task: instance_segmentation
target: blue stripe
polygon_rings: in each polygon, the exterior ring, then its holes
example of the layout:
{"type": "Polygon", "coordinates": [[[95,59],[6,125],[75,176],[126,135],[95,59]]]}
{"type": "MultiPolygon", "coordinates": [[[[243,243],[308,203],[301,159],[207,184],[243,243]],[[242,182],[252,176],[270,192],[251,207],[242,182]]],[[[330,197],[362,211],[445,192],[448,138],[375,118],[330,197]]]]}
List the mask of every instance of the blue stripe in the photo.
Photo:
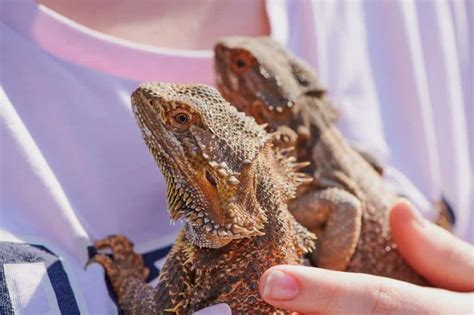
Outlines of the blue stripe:
{"type": "Polygon", "coordinates": [[[8,315],[13,314],[13,308],[9,294],[6,282],[4,269],[3,265],[0,265],[0,315],[8,315]]]}
{"type": "MultiPolygon", "coordinates": [[[[6,287],[6,283],[3,266],[4,264],[25,263],[43,262],[47,268],[47,272],[57,299],[58,305],[62,315],[73,315],[80,314],[78,306],[72,289],[66,273],[58,256],[43,246],[39,245],[22,244],[18,243],[0,242],[0,265],[2,265],[2,277],[0,277],[0,293],[6,287]]],[[[6,299],[11,303],[10,298],[1,294],[1,300],[6,299]]],[[[10,314],[8,312],[4,314],[10,314]]]]}

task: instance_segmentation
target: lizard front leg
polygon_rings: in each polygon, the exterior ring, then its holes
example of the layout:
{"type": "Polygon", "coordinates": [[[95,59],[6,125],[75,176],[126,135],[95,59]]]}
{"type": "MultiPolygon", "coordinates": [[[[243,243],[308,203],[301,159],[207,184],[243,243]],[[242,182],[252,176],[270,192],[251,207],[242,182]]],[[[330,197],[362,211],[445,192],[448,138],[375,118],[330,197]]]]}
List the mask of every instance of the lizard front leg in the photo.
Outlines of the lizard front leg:
{"type": "Polygon", "coordinates": [[[187,311],[187,304],[191,278],[186,262],[187,258],[182,250],[183,240],[179,238],[168,256],[161,272],[156,289],[145,282],[149,272],[144,265],[142,257],[133,251],[133,243],[123,236],[116,235],[95,242],[95,246],[99,251],[108,248],[112,249],[112,257],[100,253],[91,258],[90,262],[97,262],[103,266],[109,279],[118,302],[120,310],[126,315],[175,313],[179,314],[187,311]]]}
{"type": "Polygon", "coordinates": [[[316,191],[308,191],[302,196],[294,200],[290,203],[290,209],[296,220],[318,235],[318,242],[316,250],[313,253],[311,259],[315,265],[323,268],[337,270],[345,270],[356,248],[360,236],[362,217],[362,209],[360,201],[352,194],[342,189],[334,187],[316,191]]]}

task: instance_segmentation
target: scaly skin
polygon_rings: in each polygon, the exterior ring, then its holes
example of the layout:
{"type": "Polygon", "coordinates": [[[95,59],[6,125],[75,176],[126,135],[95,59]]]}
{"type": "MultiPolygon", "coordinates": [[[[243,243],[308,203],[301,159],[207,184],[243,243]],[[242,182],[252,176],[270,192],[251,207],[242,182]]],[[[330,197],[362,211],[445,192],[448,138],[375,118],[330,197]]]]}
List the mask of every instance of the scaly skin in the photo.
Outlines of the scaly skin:
{"type": "Polygon", "coordinates": [[[132,106],[146,144],[164,175],[168,189],[168,207],[171,219],[183,219],[185,223],[164,265],[156,289],[148,285],[144,281],[148,273],[140,256],[133,252],[131,242],[120,236],[112,236],[96,243],[97,249],[112,248],[113,258],[100,253],[92,259],[104,266],[118,300],[121,309],[126,314],[159,314],[169,312],[188,314],[207,306],[223,302],[229,304],[234,314],[289,314],[264,302],[258,294],[258,280],[265,270],[276,264],[302,264],[304,255],[314,248],[315,236],[296,222],[287,209],[287,201],[293,198],[299,185],[311,179],[296,170],[300,166],[278,149],[273,147],[272,137],[250,117],[240,113],[223,99],[215,89],[206,86],[157,83],[147,83],[140,86],[132,95],[132,106]]]}
{"type": "Polygon", "coordinates": [[[229,37],[219,42],[215,49],[215,66],[218,86],[223,96],[239,109],[255,117],[258,123],[267,123],[269,131],[279,131],[282,135],[277,144],[284,147],[296,146],[295,155],[298,161],[312,161],[304,171],[314,178],[314,182],[300,189],[296,199],[289,204],[289,209],[298,221],[318,235],[318,246],[312,257],[313,264],[324,268],[366,273],[390,277],[418,284],[426,284],[425,280],[407,265],[398,252],[392,240],[387,218],[389,208],[398,197],[386,188],[377,169],[348,144],[333,124],[337,117],[337,113],[325,97],[325,93],[309,66],[284,50],[280,45],[268,38],[229,37]]]}

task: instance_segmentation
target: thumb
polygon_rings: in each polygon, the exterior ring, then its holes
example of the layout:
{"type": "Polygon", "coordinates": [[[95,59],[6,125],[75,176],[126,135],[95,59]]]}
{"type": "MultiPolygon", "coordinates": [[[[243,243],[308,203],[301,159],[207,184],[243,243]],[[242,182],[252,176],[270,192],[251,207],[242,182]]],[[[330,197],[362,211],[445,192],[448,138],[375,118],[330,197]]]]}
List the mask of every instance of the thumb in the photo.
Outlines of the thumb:
{"type": "Polygon", "coordinates": [[[388,278],[348,272],[341,272],[310,267],[290,265],[279,265],[269,269],[262,275],[259,285],[259,291],[263,299],[268,303],[276,307],[305,314],[466,314],[472,310],[472,294],[453,292],[436,288],[427,288],[388,278]]]}
{"type": "Polygon", "coordinates": [[[399,201],[392,208],[390,214],[390,224],[392,231],[392,236],[397,246],[399,251],[404,258],[417,272],[425,277],[429,282],[438,287],[459,291],[470,291],[474,290],[474,247],[456,238],[447,231],[423,218],[407,201],[399,201]]]}

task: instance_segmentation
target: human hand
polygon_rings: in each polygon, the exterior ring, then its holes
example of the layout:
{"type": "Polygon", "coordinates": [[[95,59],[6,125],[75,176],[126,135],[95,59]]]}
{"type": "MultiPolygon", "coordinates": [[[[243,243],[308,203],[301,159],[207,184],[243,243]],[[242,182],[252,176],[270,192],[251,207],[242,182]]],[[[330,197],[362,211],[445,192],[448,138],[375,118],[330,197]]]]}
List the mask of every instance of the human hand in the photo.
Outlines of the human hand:
{"type": "Polygon", "coordinates": [[[318,268],[288,265],[275,266],[267,270],[261,278],[259,288],[262,298],[268,303],[277,307],[306,314],[374,314],[378,313],[391,314],[423,313],[428,314],[471,314],[474,310],[474,247],[454,237],[450,233],[426,220],[406,202],[400,201],[391,209],[390,220],[392,236],[398,247],[399,252],[412,267],[437,288],[423,287],[400,281],[387,278],[363,274],[332,271],[318,268]]]}

